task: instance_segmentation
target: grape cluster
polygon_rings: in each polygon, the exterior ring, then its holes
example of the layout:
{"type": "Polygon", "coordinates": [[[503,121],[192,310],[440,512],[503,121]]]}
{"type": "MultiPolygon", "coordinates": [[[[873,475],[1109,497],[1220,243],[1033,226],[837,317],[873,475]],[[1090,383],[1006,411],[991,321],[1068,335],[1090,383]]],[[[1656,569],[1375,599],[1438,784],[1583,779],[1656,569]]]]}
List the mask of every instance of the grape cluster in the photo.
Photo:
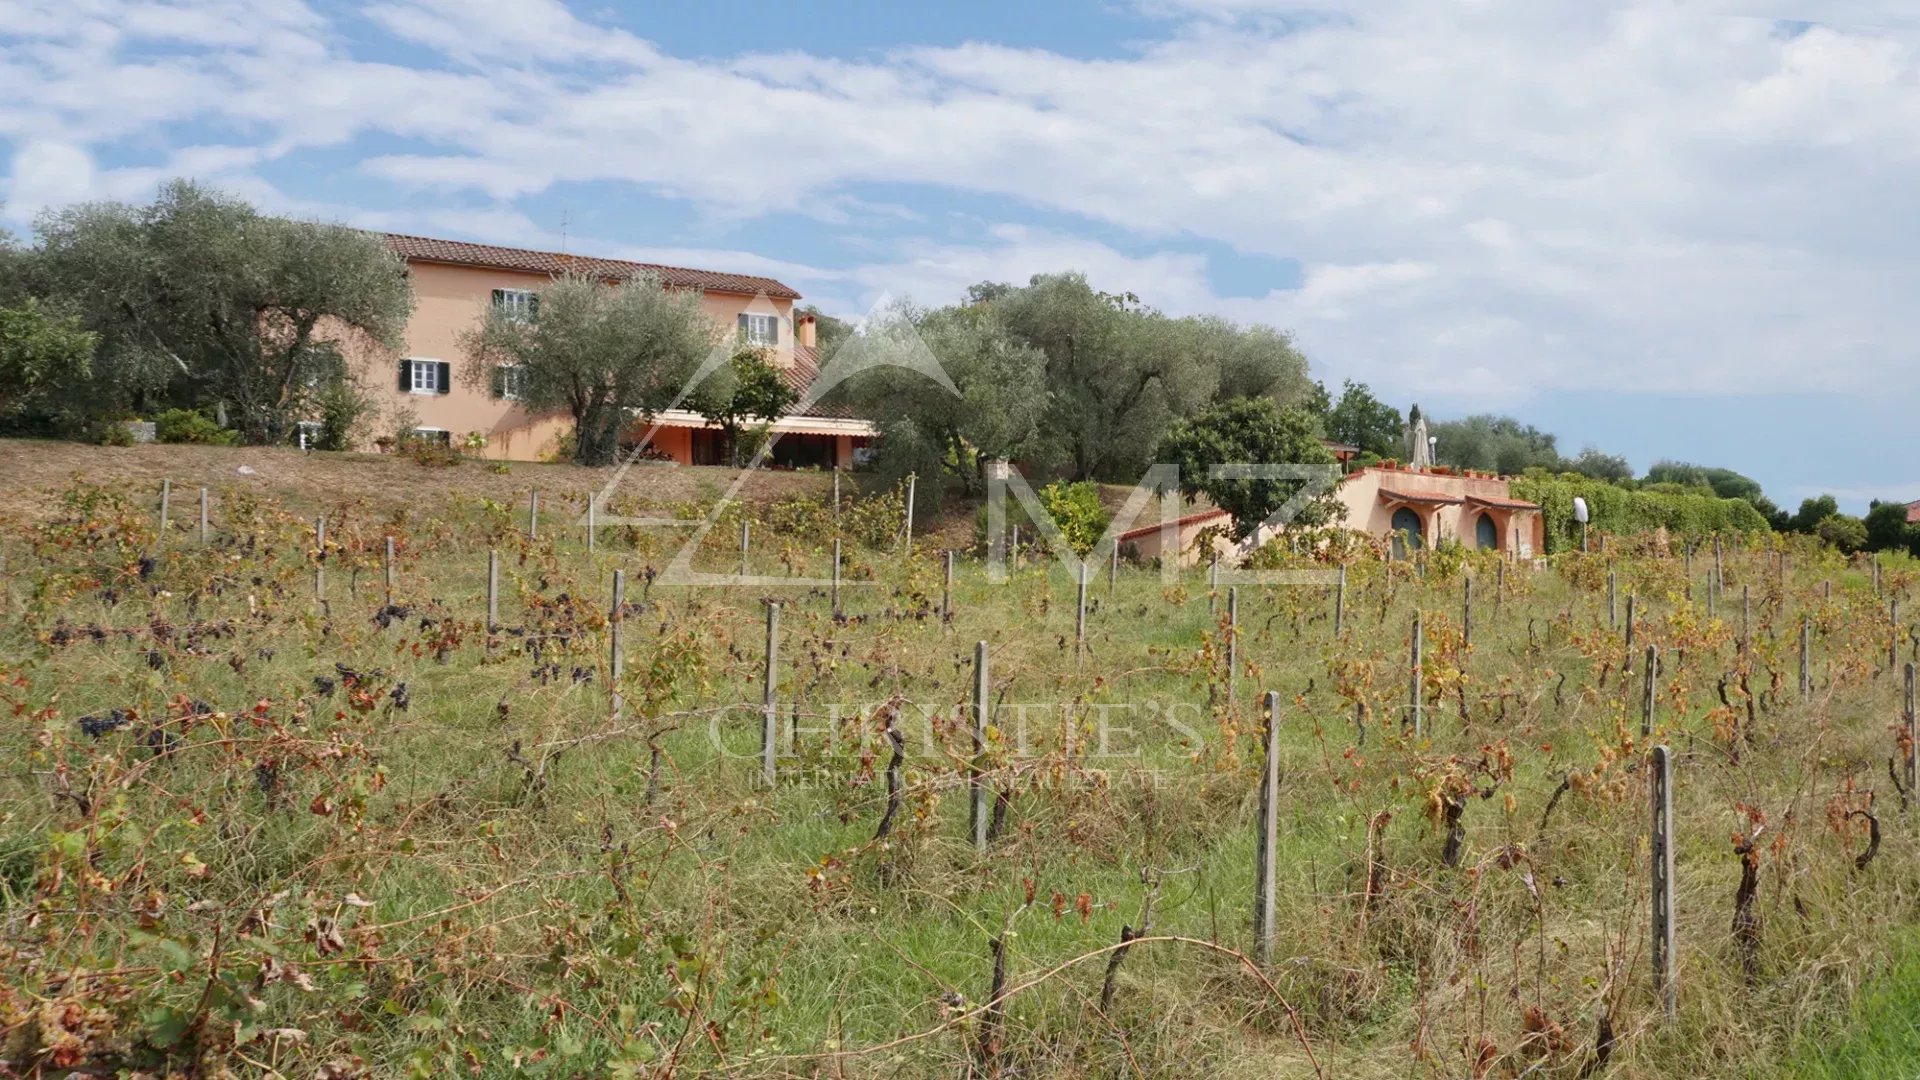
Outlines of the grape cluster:
{"type": "Polygon", "coordinates": [[[79,718],[78,725],[83,733],[92,738],[96,739],[130,724],[135,719],[130,710],[116,708],[103,715],[89,715],[79,718]]]}

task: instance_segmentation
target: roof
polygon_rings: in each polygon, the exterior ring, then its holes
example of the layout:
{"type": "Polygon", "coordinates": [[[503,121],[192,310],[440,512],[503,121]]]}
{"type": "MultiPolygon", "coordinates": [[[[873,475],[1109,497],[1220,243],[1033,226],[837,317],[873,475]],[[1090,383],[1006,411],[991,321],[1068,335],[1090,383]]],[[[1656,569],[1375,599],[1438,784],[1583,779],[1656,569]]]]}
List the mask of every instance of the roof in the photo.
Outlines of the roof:
{"type": "Polygon", "coordinates": [[[1439,492],[1422,492],[1418,491],[1402,492],[1382,488],[1379,492],[1379,496],[1382,501],[1432,504],[1437,505],[1457,505],[1464,501],[1461,497],[1439,492]]]}
{"type": "Polygon", "coordinates": [[[1920,523],[1920,500],[1907,504],[1907,514],[1906,519],[1908,523],[1920,523]]]}
{"type": "Polygon", "coordinates": [[[1321,439],[1323,446],[1337,454],[1347,454],[1358,455],[1359,447],[1332,439],[1321,439]]]}
{"type": "MultiPolygon", "coordinates": [[[[819,350],[815,347],[795,344],[792,349],[794,366],[779,368],[781,378],[800,400],[804,400],[809,389],[819,376],[819,350]]],[[[843,405],[825,404],[817,402],[802,408],[798,400],[786,415],[849,419],[854,418],[852,411],[843,405]]]]}
{"type": "Polygon", "coordinates": [[[1215,508],[1187,515],[1171,522],[1156,523],[1123,532],[1117,539],[1122,542],[1157,532],[1164,528],[1184,528],[1190,525],[1228,516],[1227,511],[1215,508]]]}
{"type": "Polygon", "coordinates": [[[1490,506],[1497,510],[1540,510],[1540,503],[1531,503],[1524,499],[1508,499],[1495,495],[1469,495],[1466,500],[1476,506],[1490,506]]]}
{"type": "Polygon", "coordinates": [[[572,273],[621,280],[644,274],[656,275],[665,285],[752,296],[762,294],[775,298],[798,299],[801,294],[778,280],[765,277],[532,250],[388,233],[382,235],[389,248],[406,260],[553,275],[572,273]]]}

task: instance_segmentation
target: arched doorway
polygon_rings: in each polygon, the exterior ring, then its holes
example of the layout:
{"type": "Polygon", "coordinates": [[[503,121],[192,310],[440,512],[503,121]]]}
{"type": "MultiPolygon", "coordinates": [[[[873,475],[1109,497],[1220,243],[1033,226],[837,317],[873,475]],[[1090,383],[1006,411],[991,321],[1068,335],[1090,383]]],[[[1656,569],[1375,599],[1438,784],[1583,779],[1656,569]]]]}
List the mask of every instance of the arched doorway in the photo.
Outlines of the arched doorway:
{"type": "Polygon", "coordinates": [[[1482,512],[1478,517],[1476,523],[1476,547],[1485,550],[1496,550],[1500,547],[1499,542],[1499,529],[1492,514],[1488,512],[1482,512]]]}
{"type": "Polygon", "coordinates": [[[1393,511],[1390,521],[1390,526],[1395,557],[1405,558],[1413,551],[1419,550],[1423,545],[1423,523],[1419,514],[1410,507],[1402,506],[1393,511]]]}

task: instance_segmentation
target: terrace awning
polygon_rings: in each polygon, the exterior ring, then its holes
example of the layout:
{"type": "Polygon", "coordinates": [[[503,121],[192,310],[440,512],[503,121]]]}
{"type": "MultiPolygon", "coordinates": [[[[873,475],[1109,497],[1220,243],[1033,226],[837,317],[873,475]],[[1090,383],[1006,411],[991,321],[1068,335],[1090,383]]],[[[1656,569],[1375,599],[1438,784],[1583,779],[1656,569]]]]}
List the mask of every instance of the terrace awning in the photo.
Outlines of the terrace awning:
{"type": "Polygon", "coordinates": [[[1466,500],[1470,504],[1489,508],[1513,511],[1537,511],[1541,508],[1536,504],[1522,500],[1505,498],[1469,495],[1466,500]]]}
{"type": "Polygon", "coordinates": [[[1462,498],[1439,492],[1424,492],[1416,491],[1406,492],[1384,489],[1379,490],[1379,498],[1384,503],[1411,503],[1427,505],[1458,505],[1463,502],[1462,498]]]}

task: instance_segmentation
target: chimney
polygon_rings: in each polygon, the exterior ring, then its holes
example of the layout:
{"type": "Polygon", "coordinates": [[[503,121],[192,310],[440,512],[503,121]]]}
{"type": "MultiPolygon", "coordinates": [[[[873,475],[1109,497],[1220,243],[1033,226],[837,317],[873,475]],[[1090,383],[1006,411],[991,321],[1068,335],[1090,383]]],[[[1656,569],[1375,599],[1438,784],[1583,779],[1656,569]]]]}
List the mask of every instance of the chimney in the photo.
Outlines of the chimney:
{"type": "Polygon", "coordinates": [[[796,341],[799,345],[810,349],[815,347],[816,339],[815,327],[816,319],[813,314],[801,314],[794,317],[796,341]]]}

